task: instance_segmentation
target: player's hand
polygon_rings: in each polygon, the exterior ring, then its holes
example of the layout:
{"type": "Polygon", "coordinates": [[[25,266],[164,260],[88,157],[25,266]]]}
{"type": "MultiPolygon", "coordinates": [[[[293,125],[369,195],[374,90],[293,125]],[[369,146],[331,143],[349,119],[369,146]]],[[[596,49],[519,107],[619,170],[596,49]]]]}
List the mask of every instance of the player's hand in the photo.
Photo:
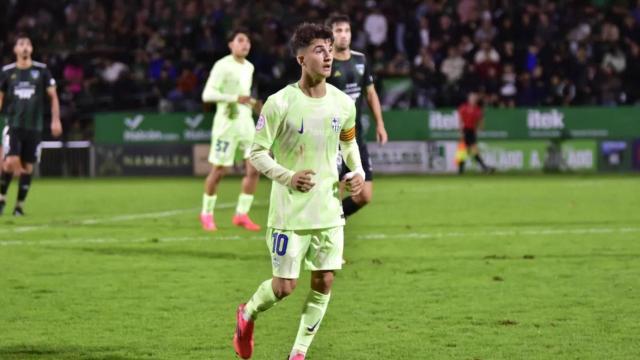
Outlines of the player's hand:
{"type": "Polygon", "coordinates": [[[343,178],[346,182],[346,189],[350,192],[352,196],[358,195],[362,190],[364,186],[364,180],[361,174],[354,172],[348,172],[343,178]]]}
{"type": "Polygon", "coordinates": [[[388,135],[384,126],[378,126],[376,129],[376,135],[378,143],[382,145],[386,144],[388,140],[388,135]]]}
{"type": "Polygon", "coordinates": [[[59,137],[62,133],[62,128],[61,123],[59,119],[55,120],[54,119],[51,123],[51,132],[54,138],[55,137],[59,137]]]}
{"type": "Polygon", "coordinates": [[[252,100],[255,101],[249,96],[239,96],[237,102],[240,104],[250,104],[252,100]]]}
{"type": "Polygon", "coordinates": [[[307,192],[313,188],[315,184],[312,180],[312,175],[315,175],[315,171],[308,169],[307,170],[303,170],[296,172],[293,176],[291,180],[291,186],[295,189],[301,192],[307,192]]]}

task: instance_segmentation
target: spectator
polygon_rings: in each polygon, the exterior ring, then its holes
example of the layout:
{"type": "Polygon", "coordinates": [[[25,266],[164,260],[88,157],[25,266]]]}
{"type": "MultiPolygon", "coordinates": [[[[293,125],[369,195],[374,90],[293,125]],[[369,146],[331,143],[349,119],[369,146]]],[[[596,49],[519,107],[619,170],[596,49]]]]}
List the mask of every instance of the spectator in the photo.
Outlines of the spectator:
{"type": "Polygon", "coordinates": [[[498,69],[500,60],[500,55],[492,46],[489,42],[486,41],[482,43],[480,48],[476,53],[474,57],[474,61],[479,75],[482,78],[486,78],[490,68],[498,69]]]}
{"type": "Polygon", "coordinates": [[[388,24],[387,19],[378,7],[374,7],[372,11],[366,18],[364,24],[364,29],[367,35],[368,42],[375,47],[381,47],[387,39],[388,24]]]}
{"type": "Polygon", "coordinates": [[[466,62],[460,55],[458,49],[453,46],[449,48],[447,58],[442,62],[441,69],[442,73],[445,75],[447,83],[452,84],[456,83],[461,80],[462,76],[463,76],[466,62]]]}

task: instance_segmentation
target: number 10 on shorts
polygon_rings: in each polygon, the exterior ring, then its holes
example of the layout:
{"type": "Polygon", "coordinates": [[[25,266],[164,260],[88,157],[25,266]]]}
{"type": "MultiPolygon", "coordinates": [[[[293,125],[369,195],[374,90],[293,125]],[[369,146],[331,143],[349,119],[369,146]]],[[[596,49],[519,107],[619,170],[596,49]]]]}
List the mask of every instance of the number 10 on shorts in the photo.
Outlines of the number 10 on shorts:
{"type": "Polygon", "coordinates": [[[274,232],[272,235],[273,242],[272,249],[272,253],[276,254],[279,256],[284,256],[286,253],[288,242],[288,236],[280,233],[274,232]]]}

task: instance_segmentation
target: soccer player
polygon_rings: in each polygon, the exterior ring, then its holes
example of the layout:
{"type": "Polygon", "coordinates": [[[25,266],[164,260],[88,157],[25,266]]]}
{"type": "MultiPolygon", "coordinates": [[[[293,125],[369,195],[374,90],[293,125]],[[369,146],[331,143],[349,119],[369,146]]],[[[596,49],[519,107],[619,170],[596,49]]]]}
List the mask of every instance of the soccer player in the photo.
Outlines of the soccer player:
{"type": "Polygon", "coordinates": [[[259,171],[273,180],[266,239],[271,258],[273,278],[263,282],[247,303],[239,306],[236,314],[237,326],[233,341],[236,352],[243,360],[251,357],[254,344],[253,335],[254,323],[259,314],[269,309],[294,291],[302,264],[311,272],[311,288],[304,305],[297,335],[289,359],[302,360],[320,326],[328,305],[335,271],[342,267],[343,229],[345,223],[338,190],[339,181],[336,163],[339,145],[343,157],[353,171],[345,175],[348,189],[356,195],[363,189],[364,175],[356,142],[355,105],[347,95],[325,81],[331,74],[333,36],[331,30],[321,25],[305,23],[297,28],[291,40],[291,47],[302,72],[299,82],[289,85],[268,98],[256,126],[256,134],[251,154],[251,161],[259,171]]]}
{"type": "MultiPolygon", "coordinates": [[[[480,155],[477,144],[477,130],[482,126],[483,114],[481,107],[479,105],[479,99],[478,94],[471,92],[468,96],[467,102],[461,105],[458,109],[462,139],[466,147],[467,151],[481,167],[484,172],[491,173],[495,171],[495,169],[486,165],[480,155]]],[[[466,158],[458,161],[458,168],[459,174],[463,174],[466,162],[466,158]]]]}
{"type": "MultiPolygon", "coordinates": [[[[344,212],[347,217],[353,214],[371,201],[373,193],[373,179],[371,162],[366,144],[365,135],[361,121],[362,107],[362,99],[366,98],[375,120],[377,141],[381,144],[385,144],[388,139],[383,120],[380,102],[373,83],[373,79],[365,55],[359,52],[350,49],[351,37],[350,19],[345,15],[336,15],[329,18],[324,24],[332,30],[334,38],[334,59],[331,76],[326,81],[348,94],[356,104],[356,127],[357,141],[362,162],[365,172],[365,184],[363,190],[358,195],[352,194],[346,197],[342,201],[344,212]]],[[[350,170],[343,161],[342,170],[343,174],[350,170]]]]}
{"type": "Polygon", "coordinates": [[[6,204],[6,195],[10,184],[14,176],[19,177],[19,186],[16,204],[13,211],[13,216],[24,216],[24,204],[31,185],[33,169],[40,156],[40,143],[42,135],[45,101],[47,94],[51,101],[51,133],[55,138],[62,134],[62,128],[60,120],[59,102],[56,90],[56,82],[46,65],[32,60],[33,46],[30,38],[25,34],[18,34],[13,49],[16,56],[16,62],[3,67],[0,73],[0,110],[4,107],[6,118],[6,125],[3,131],[3,148],[4,160],[2,164],[2,174],[0,178],[0,215],[6,204]]]}
{"type": "MultiPolygon", "coordinates": [[[[205,189],[200,217],[202,228],[207,231],[215,231],[217,228],[214,217],[214,209],[217,198],[217,186],[228,170],[233,164],[237,151],[242,151],[244,160],[248,159],[255,129],[251,110],[259,108],[259,102],[250,97],[254,67],[246,58],[251,48],[251,43],[247,31],[243,29],[238,29],[231,32],[228,38],[228,45],[231,53],[216,62],[211,71],[202,95],[203,102],[215,102],[217,105],[212,132],[211,147],[209,158],[212,167],[205,181],[205,189]]],[[[245,161],[245,175],[242,180],[241,191],[239,196],[235,214],[232,220],[233,224],[252,231],[260,231],[260,226],[254,223],[248,216],[259,179],[259,174],[249,161],[245,161]]]]}

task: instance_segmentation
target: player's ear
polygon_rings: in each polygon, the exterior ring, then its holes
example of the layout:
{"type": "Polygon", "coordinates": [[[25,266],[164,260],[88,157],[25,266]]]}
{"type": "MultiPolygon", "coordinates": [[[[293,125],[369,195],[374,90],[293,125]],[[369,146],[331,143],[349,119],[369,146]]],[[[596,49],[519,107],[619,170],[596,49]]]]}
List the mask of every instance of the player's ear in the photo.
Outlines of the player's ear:
{"type": "Polygon", "coordinates": [[[304,64],[304,55],[303,55],[299,53],[296,57],[296,59],[299,65],[303,66],[304,64]]]}

